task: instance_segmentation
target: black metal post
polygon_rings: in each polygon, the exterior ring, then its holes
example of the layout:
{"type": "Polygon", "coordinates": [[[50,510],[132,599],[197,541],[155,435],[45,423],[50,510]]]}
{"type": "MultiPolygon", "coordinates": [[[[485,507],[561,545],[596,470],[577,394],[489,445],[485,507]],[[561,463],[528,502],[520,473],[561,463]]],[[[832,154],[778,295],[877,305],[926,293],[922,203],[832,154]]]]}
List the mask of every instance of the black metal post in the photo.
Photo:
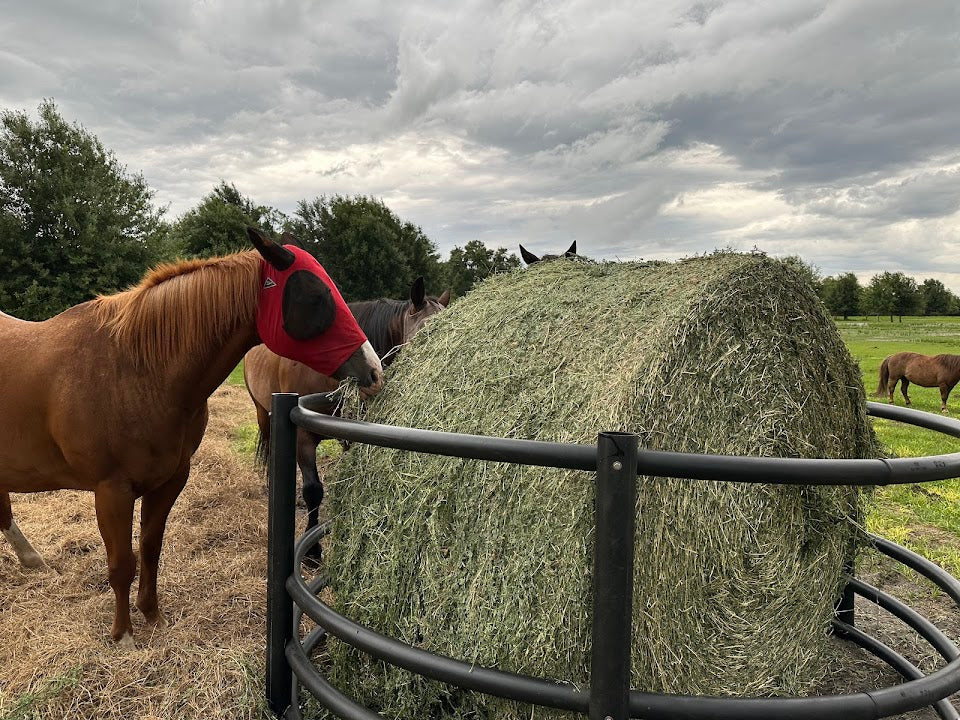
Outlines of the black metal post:
{"type": "Polygon", "coordinates": [[[270,429],[268,536],[266,697],[271,710],[278,716],[283,716],[292,703],[292,673],[285,654],[286,643],[293,637],[293,605],[285,586],[294,569],[295,512],[296,492],[296,427],[290,418],[290,413],[297,405],[298,395],[293,393],[275,393],[272,397],[270,429]]]}
{"type": "Polygon", "coordinates": [[[589,716],[590,720],[627,720],[629,716],[629,702],[632,632],[632,611],[638,443],[638,438],[635,434],[610,432],[600,434],[598,442],[595,515],[596,519],[593,585],[593,622],[589,716]]]}

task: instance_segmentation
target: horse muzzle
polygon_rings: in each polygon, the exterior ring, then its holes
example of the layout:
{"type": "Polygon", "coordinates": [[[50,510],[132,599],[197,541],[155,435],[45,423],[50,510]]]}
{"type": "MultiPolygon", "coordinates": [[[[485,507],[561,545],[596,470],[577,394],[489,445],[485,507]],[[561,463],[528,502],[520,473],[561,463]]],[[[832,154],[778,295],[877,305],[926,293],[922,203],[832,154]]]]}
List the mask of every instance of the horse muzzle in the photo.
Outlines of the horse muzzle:
{"type": "Polygon", "coordinates": [[[359,385],[360,393],[365,397],[372,397],[380,392],[384,383],[383,373],[381,369],[373,368],[369,373],[366,378],[359,378],[359,385]]]}

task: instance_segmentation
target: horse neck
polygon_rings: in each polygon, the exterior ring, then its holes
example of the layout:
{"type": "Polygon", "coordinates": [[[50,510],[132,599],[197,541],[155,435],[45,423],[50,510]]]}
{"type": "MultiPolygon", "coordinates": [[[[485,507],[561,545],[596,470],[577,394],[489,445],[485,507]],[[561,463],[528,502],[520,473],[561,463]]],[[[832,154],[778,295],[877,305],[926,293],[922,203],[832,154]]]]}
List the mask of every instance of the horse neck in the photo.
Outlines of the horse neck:
{"type": "Polygon", "coordinates": [[[99,298],[95,303],[101,327],[107,329],[122,355],[133,359],[141,379],[154,383],[158,391],[194,406],[206,400],[240,361],[247,350],[259,342],[255,322],[259,294],[260,258],[254,251],[208,260],[187,261],[158,268],[146,276],[139,286],[118,295],[99,298]]]}
{"type": "Polygon", "coordinates": [[[350,303],[349,306],[374,350],[381,358],[393,348],[403,343],[402,332],[402,316],[410,302],[382,298],[377,300],[350,303]]]}

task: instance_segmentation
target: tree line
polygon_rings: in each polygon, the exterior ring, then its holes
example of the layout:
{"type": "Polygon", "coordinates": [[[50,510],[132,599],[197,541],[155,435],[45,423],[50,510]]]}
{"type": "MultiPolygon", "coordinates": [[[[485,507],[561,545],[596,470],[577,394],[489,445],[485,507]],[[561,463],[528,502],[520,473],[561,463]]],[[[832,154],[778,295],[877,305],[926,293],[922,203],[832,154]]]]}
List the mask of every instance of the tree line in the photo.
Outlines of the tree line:
{"type": "Polygon", "coordinates": [[[901,319],[905,315],[960,315],[960,298],[936,279],[928,278],[919,284],[912,278],[901,272],[885,272],[874,275],[866,285],[861,285],[855,274],[848,272],[820,279],[813,271],[813,281],[823,302],[831,313],[846,320],[852,316],[866,315],[888,316],[892,322],[896,316],[901,319]]]}
{"type": "Polygon", "coordinates": [[[290,215],[243,195],[234,184],[222,179],[199,203],[172,221],[153,203],[155,195],[140,173],[132,173],[88,130],[64,119],[52,100],[41,103],[36,121],[20,110],[0,112],[0,285],[0,309],[24,319],[41,320],[101,294],[109,294],[135,284],[150,266],[179,257],[210,257],[249,248],[245,227],[254,225],[276,236],[289,231],[326,267],[348,301],[386,297],[405,298],[415,277],[423,276],[429,293],[439,295],[446,287],[459,296],[488,275],[521,267],[519,257],[502,249],[490,249],[476,239],[452,250],[447,260],[441,260],[436,244],[417,226],[403,219],[374,197],[334,195],[300,200],[290,215]]]}

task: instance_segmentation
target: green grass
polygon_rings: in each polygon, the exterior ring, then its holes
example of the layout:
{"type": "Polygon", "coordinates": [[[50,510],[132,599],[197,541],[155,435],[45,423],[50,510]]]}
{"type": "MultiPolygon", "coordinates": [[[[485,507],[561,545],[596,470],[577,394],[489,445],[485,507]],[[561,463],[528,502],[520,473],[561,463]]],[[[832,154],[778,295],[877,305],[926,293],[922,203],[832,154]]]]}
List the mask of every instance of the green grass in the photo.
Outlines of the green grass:
{"type": "MultiPolygon", "coordinates": [[[[876,490],[870,502],[867,523],[870,530],[919,552],[956,575],[960,572],[960,480],[954,479],[920,485],[893,486],[876,490]]],[[[859,362],[869,399],[884,403],[886,399],[872,396],[877,388],[879,367],[883,359],[893,353],[907,350],[932,355],[943,353],[960,354],[960,317],[904,317],[902,321],[872,317],[836,321],[841,335],[854,358],[859,362]]],[[[892,454],[901,457],[913,457],[960,452],[960,440],[927,430],[884,420],[874,420],[874,427],[878,437],[892,454]]],[[[940,400],[938,388],[924,388],[911,384],[910,393],[914,409],[940,413],[940,400]]],[[[960,391],[947,403],[951,416],[960,417],[960,391]]],[[[904,405],[898,387],[895,399],[898,405],[904,405]]]]}
{"type": "Polygon", "coordinates": [[[41,720],[49,716],[48,709],[49,702],[63,693],[73,688],[80,682],[83,672],[83,666],[76,666],[63,675],[43,681],[36,689],[21,695],[8,707],[4,709],[0,715],[0,720],[41,720]]]}
{"type": "Polygon", "coordinates": [[[256,422],[252,422],[234,428],[232,434],[232,446],[234,451],[253,460],[256,454],[256,449],[259,432],[258,426],[256,422]]]}
{"type": "Polygon", "coordinates": [[[241,361],[226,379],[226,384],[244,386],[243,371],[243,362],[241,361]]]}

